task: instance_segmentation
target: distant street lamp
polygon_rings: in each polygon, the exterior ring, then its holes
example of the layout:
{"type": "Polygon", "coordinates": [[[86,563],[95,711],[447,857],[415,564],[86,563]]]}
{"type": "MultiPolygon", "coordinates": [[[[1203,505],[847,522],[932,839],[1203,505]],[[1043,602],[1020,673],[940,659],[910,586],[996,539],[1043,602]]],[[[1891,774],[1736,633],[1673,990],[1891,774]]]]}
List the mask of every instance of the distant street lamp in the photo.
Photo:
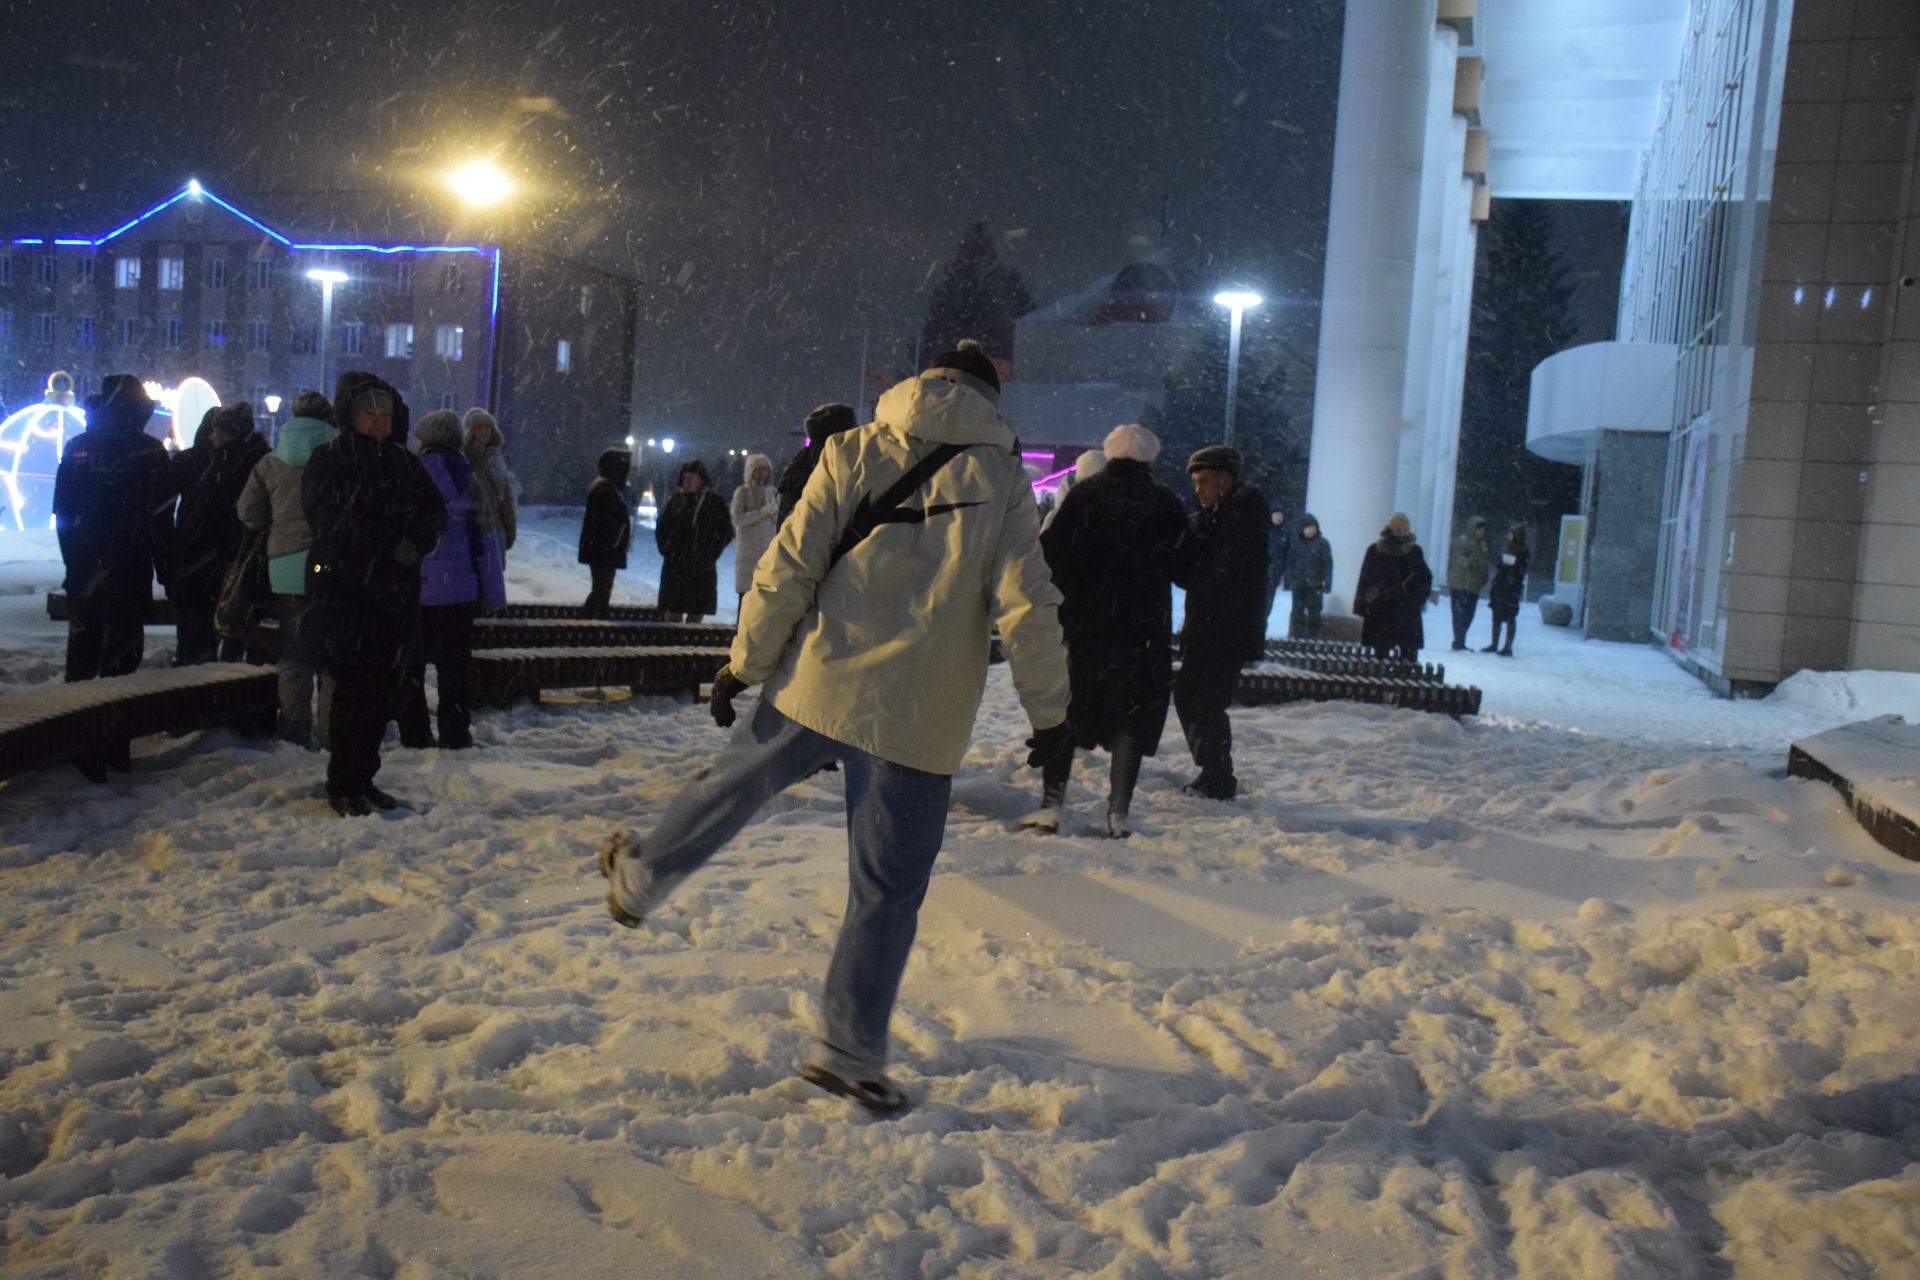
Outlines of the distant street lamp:
{"type": "Polygon", "coordinates": [[[489,160],[477,159],[455,169],[448,174],[446,180],[448,187],[466,204],[477,207],[485,207],[500,203],[513,194],[513,182],[489,160]]]}
{"type": "Polygon", "coordinates": [[[325,393],[328,388],[328,337],[331,324],[333,289],[336,284],[343,283],[350,278],[345,272],[329,269],[315,268],[307,271],[307,277],[320,283],[322,288],[322,315],[318,347],[319,363],[319,388],[325,393]]]}
{"type": "Polygon", "coordinates": [[[1228,308],[1230,312],[1229,350],[1227,360],[1227,376],[1223,439],[1224,444],[1231,445],[1233,440],[1235,411],[1237,392],[1237,373],[1243,313],[1246,309],[1260,305],[1263,300],[1259,294],[1242,291],[1223,291],[1214,296],[1215,303],[1228,308]]]}
{"type": "Polygon", "coordinates": [[[262,404],[266,410],[268,422],[268,438],[271,445],[277,446],[277,422],[276,417],[283,398],[275,394],[268,394],[262,398],[262,404]]]}

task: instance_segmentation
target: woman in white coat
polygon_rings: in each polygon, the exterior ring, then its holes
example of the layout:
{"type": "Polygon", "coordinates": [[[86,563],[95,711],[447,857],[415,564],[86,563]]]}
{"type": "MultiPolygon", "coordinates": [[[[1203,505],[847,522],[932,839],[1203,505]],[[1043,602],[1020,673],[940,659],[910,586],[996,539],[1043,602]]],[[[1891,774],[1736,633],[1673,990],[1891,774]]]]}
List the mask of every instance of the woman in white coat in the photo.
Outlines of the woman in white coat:
{"type": "Polygon", "coordinates": [[[743,597],[752,587],[753,573],[762,555],[773,541],[778,525],[778,495],[773,483],[771,463],[767,456],[757,453],[747,456],[744,468],[745,479],[733,492],[730,511],[735,531],[735,580],[736,594],[743,597]]]}

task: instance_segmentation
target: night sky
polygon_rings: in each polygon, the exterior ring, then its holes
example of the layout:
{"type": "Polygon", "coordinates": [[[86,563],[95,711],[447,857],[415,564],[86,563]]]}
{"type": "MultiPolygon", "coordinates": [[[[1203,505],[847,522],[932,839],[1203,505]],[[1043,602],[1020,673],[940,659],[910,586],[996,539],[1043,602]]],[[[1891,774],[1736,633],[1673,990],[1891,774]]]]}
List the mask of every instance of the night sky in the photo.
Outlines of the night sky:
{"type": "MultiPolygon", "coordinates": [[[[1202,290],[1232,279],[1278,294],[1318,295],[1337,82],[1341,0],[922,3],[550,2],[535,4],[260,0],[256,4],[0,0],[0,24],[13,38],[0,100],[0,211],[120,193],[134,212],[195,176],[235,200],[257,191],[403,194],[453,214],[432,178],[456,160],[492,153],[530,188],[504,215],[505,231],[626,272],[641,282],[640,375],[644,429],[778,448],[810,405],[852,395],[864,331],[876,366],[904,365],[933,278],[971,220],[985,220],[1041,302],[1074,290],[1164,242],[1202,290]]],[[[496,228],[468,223],[453,235],[487,235],[496,228]]]]}

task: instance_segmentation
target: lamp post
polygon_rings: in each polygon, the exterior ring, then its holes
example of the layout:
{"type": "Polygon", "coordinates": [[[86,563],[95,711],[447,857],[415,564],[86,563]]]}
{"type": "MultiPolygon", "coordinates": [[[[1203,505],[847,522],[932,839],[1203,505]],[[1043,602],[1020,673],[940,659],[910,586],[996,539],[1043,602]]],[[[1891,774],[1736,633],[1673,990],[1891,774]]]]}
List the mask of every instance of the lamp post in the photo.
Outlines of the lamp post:
{"type": "Polygon", "coordinates": [[[271,445],[277,447],[277,414],[282,403],[282,397],[276,394],[268,394],[262,398],[262,403],[267,412],[268,422],[268,437],[271,445]]]}
{"type": "Polygon", "coordinates": [[[1233,440],[1237,389],[1238,363],[1243,313],[1247,309],[1261,304],[1262,298],[1258,294],[1242,291],[1223,291],[1214,296],[1216,304],[1229,308],[1230,314],[1229,350],[1227,360],[1227,376],[1223,439],[1224,444],[1231,445],[1233,440]]]}
{"type": "Polygon", "coordinates": [[[333,289],[335,285],[346,281],[349,277],[345,272],[329,269],[315,268],[307,271],[307,277],[320,283],[322,288],[322,314],[318,348],[319,362],[319,389],[325,395],[331,390],[328,384],[328,338],[331,325],[333,289]]]}

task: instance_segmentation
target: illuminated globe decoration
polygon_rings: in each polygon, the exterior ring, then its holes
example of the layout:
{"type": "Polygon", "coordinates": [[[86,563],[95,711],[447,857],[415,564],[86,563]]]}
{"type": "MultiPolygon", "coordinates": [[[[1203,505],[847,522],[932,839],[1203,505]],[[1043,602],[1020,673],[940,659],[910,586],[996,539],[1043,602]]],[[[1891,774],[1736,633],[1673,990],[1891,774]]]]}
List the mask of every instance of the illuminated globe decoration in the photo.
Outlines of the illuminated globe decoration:
{"type": "Polygon", "coordinates": [[[211,384],[197,376],[189,376],[175,388],[168,388],[156,382],[145,383],[145,389],[158,406],[156,416],[171,415],[171,439],[175,448],[183,450],[191,446],[193,434],[207,410],[220,407],[223,402],[211,384]]]}
{"type": "Polygon", "coordinates": [[[55,475],[67,439],[85,429],[85,417],[72,403],[72,377],[62,371],[49,377],[44,402],[19,410],[0,421],[0,507],[0,530],[20,531],[52,527],[52,500],[55,475]]]}

